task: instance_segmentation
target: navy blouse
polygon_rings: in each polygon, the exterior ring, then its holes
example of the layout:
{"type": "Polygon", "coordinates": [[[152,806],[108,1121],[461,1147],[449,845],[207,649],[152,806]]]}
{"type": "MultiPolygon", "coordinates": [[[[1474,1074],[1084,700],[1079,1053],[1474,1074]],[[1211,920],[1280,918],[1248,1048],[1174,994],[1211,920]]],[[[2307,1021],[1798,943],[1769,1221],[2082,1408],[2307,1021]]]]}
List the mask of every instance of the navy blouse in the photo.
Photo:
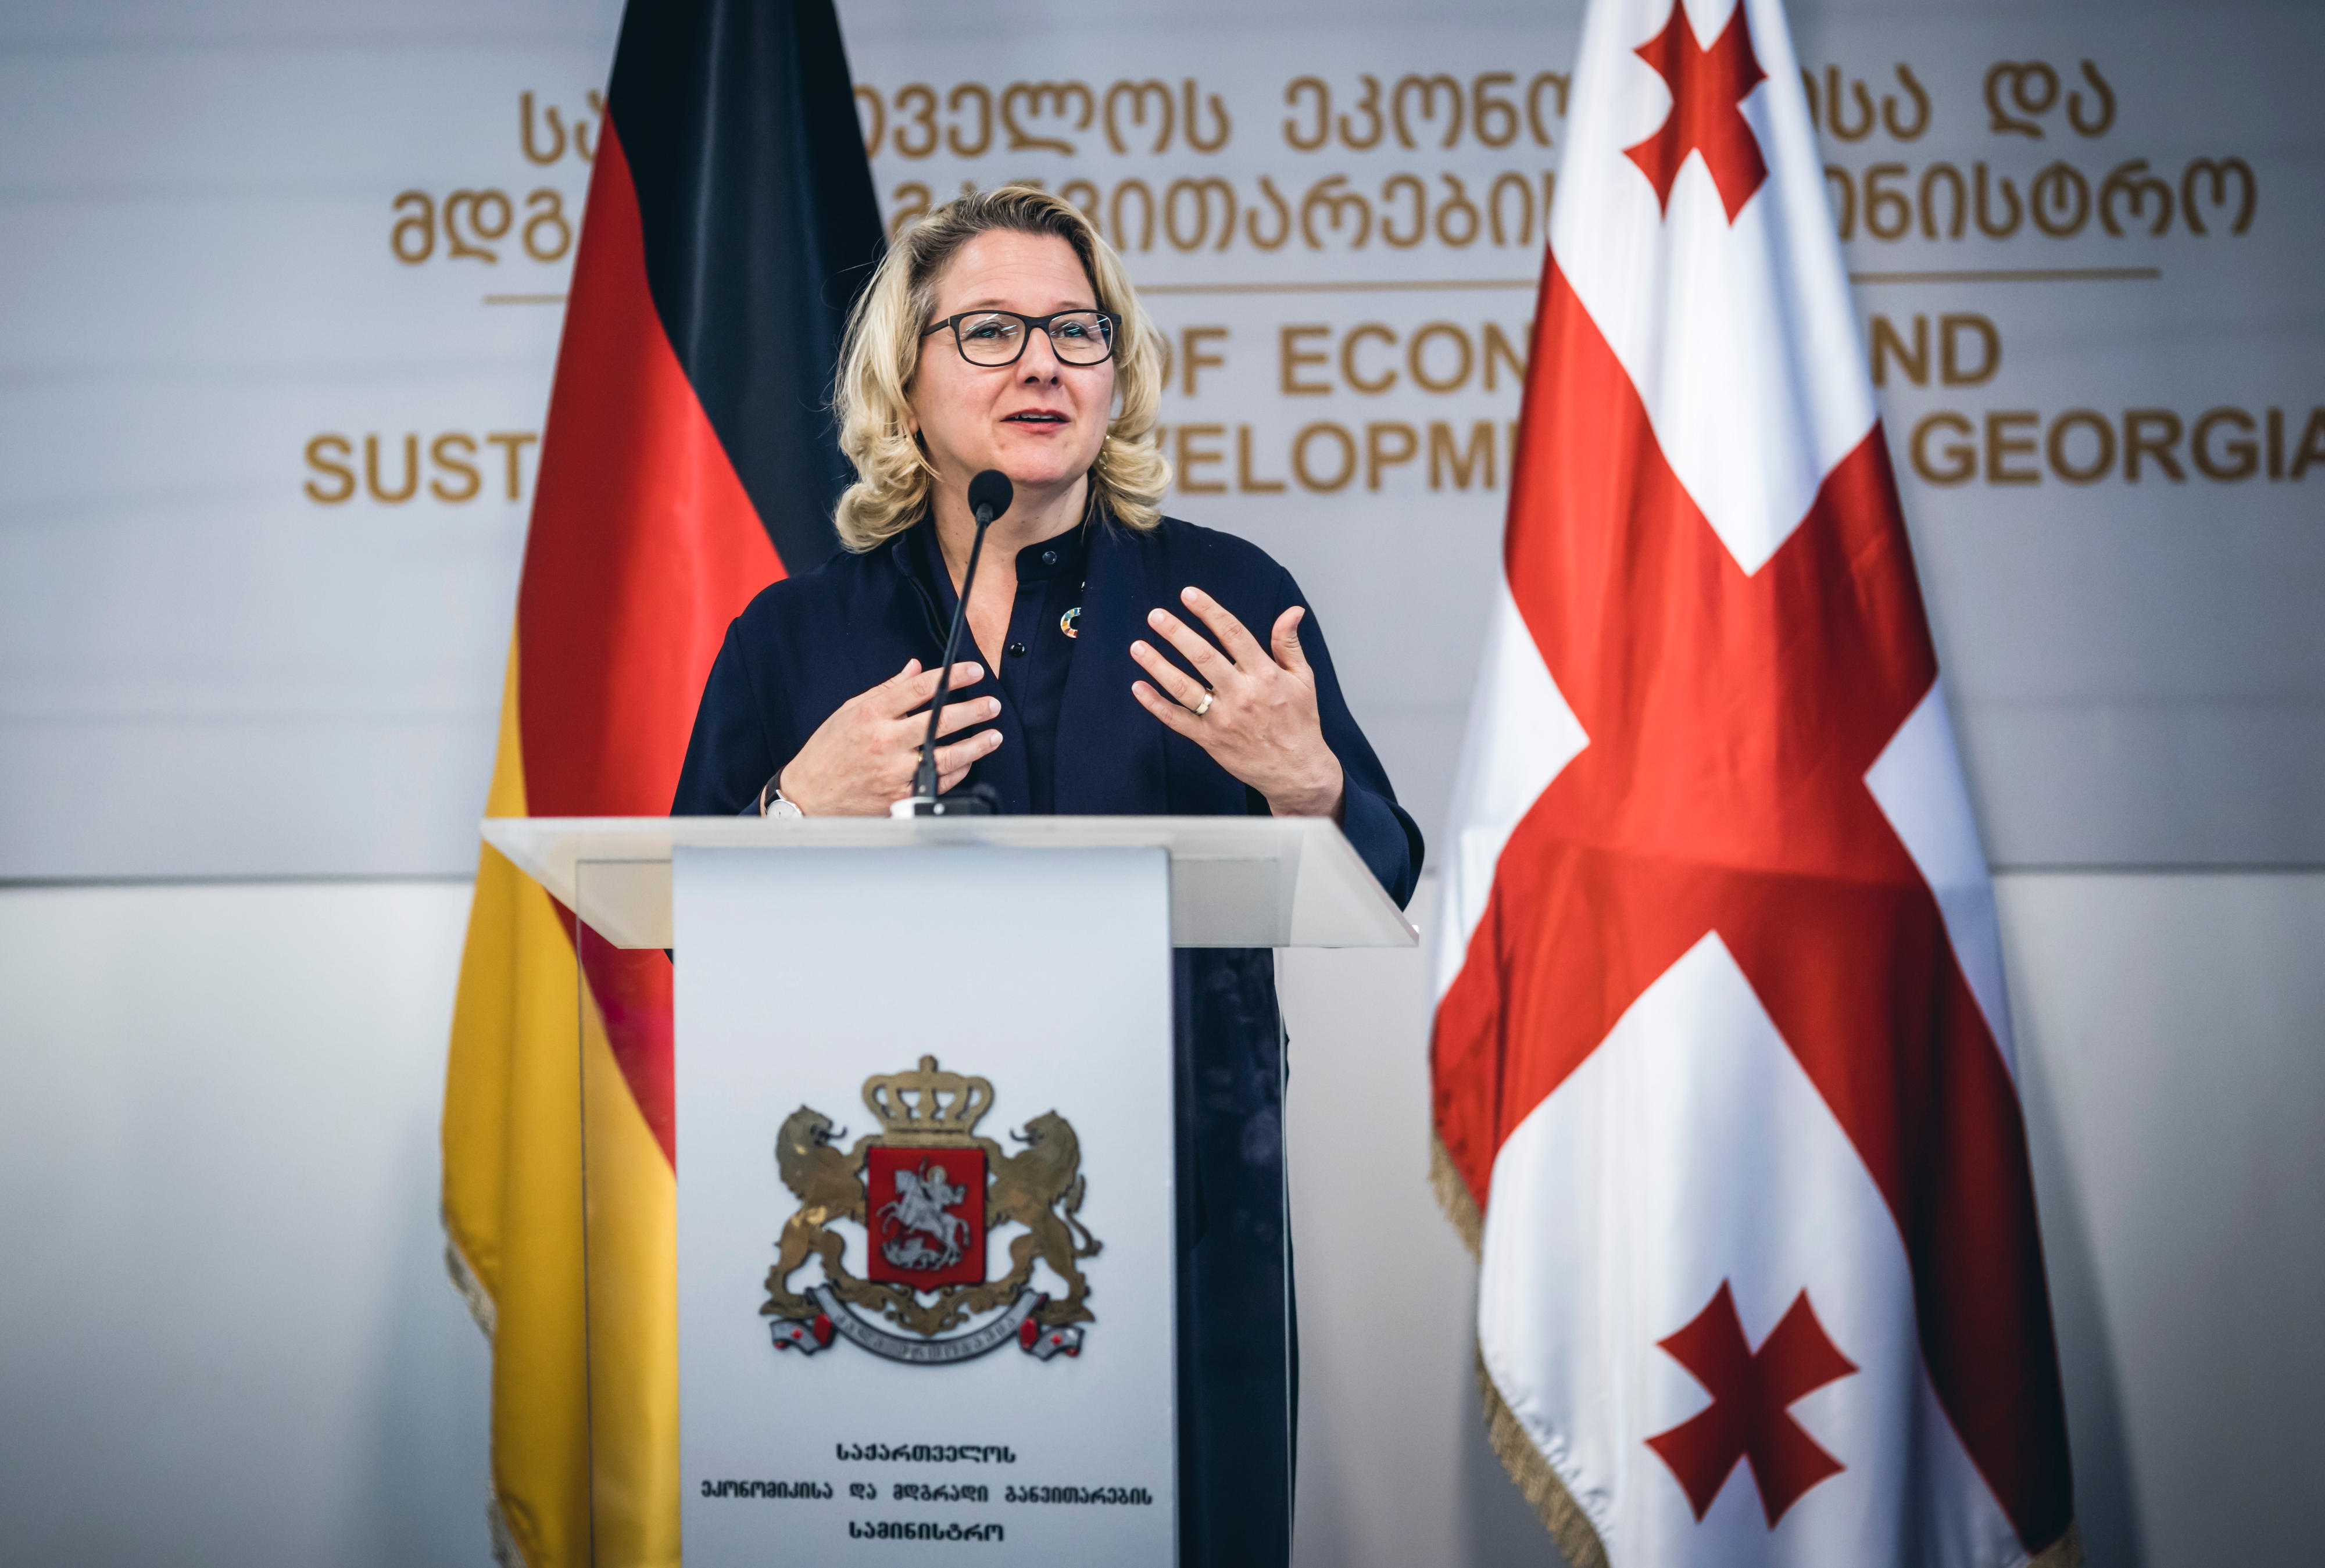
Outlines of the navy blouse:
{"type": "MultiPolygon", "coordinates": [[[[1181,949],[1174,955],[1178,1132],[1181,1549],[1188,1568],[1280,1568],[1288,1562],[1297,1364],[1282,1133],[1285,1053],[1271,954],[1265,950],[1181,949]]],[[[1253,544],[1167,517],[1153,530],[1133,531],[1096,514],[1079,530],[1018,552],[1018,586],[999,669],[960,695],[999,696],[1003,744],[974,765],[962,786],[988,785],[1004,812],[1104,815],[1267,815],[1265,800],[1142,709],[1130,688],[1144,674],[1127,651],[1137,638],[1176,656],[1145,624],[1149,610],[1163,606],[1200,628],[1178,595],[1190,584],[1206,590],[1264,644],[1282,611],[1306,602],[1288,572],[1253,544]]],[[[927,521],[884,545],[766,587],[731,624],[703,694],[672,814],[727,815],[755,809],[758,793],[837,707],[918,659],[935,667],[956,597],[927,521]]],[[[1424,845],[1341,696],[1323,632],[1311,606],[1299,635],[1315,676],[1322,733],[1345,770],[1343,832],[1400,906],[1412,896],[1424,845]]]]}

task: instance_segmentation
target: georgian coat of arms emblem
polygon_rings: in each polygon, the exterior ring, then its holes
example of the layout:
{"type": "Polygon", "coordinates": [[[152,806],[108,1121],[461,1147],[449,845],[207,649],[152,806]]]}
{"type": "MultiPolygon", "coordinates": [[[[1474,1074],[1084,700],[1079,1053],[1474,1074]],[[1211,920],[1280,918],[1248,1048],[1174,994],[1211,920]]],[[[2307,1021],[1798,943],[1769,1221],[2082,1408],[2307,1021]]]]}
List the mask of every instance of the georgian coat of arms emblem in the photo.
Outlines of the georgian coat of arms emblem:
{"type": "Polygon", "coordinates": [[[863,1085],[863,1101],[881,1126],[843,1153],[831,1120],[804,1105],[783,1122],[774,1149],[779,1175],[801,1204],[783,1228],[761,1314],[769,1318],[774,1345],[812,1355],[841,1337],[884,1358],[937,1366],[969,1360],[1011,1342],[1040,1360],[1079,1354],[1090,1287],[1078,1263],[1101,1249],[1079,1217],[1086,1189],[1077,1134],[1054,1110],[1033,1118],[1010,1138],[1024,1147],[1014,1154],[975,1130],[996,1100],[989,1080],[941,1070],[933,1056],[923,1056],[916,1071],[871,1076],[863,1085]],[[844,1222],[861,1231],[865,1245],[862,1277],[847,1268],[848,1235],[829,1228],[844,1222]],[[1035,1266],[1043,1266],[1062,1294],[1036,1289],[1035,1266]],[[812,1266],[821,1276],[794,1290],[794,1277],[812,1266]],[[1010,1268],[998,1278],[991,1276],[1004,1244],[1010,1268]]]}

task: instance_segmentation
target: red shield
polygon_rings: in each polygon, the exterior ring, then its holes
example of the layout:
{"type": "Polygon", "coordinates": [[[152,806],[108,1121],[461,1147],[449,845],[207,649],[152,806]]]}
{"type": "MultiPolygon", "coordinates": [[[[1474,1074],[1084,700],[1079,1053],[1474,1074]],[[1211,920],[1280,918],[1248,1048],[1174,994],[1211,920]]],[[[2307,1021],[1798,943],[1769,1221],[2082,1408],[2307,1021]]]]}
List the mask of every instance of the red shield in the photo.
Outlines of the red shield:
{"type": "Polygon", "coordinates": [[[952,1284],[982,1284],[986,1278],[986,1166],[984,1151],[972,1147],[900,1148],[875,1146],[866,1150],[867,1212],[871,1245],[866,1277],[927,1291],[952,1284]]]}

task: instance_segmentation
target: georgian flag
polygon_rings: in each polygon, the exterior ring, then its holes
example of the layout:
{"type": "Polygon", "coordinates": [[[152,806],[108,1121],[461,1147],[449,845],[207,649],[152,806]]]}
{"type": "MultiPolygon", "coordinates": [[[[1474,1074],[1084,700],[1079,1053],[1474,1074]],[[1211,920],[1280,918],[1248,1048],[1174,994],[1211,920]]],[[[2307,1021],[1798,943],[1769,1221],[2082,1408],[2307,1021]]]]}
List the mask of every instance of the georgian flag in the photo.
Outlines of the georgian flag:
{"type": "Polygon", "coordinates": [[[2079,1559],[2061,1398],[1991,899],[1780,0],[1592,0],[1586,24],[1537,323],[1498,593],[1458,791],[1439,952],[1432,1063],[1440,1192],[1480,1252],[1479,1369],[1496,1444],[1573,1563],[2057,1564],[2079,1559]]]}

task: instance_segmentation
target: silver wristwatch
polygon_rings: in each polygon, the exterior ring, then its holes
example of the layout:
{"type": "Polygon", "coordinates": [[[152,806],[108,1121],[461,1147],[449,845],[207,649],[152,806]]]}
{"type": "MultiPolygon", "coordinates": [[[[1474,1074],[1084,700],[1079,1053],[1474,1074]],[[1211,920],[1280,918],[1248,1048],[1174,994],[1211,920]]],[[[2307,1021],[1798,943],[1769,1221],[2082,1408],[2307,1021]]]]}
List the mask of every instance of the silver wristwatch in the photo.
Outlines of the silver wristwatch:
{"type": "Polygon", "coordinates": [[[771,779],[763,789],[760,798],[760,813],[763,817],[778,817],[801,818],[804,814],[797,804],[783,797],[778,787],[780,775],[771,779]]]}

